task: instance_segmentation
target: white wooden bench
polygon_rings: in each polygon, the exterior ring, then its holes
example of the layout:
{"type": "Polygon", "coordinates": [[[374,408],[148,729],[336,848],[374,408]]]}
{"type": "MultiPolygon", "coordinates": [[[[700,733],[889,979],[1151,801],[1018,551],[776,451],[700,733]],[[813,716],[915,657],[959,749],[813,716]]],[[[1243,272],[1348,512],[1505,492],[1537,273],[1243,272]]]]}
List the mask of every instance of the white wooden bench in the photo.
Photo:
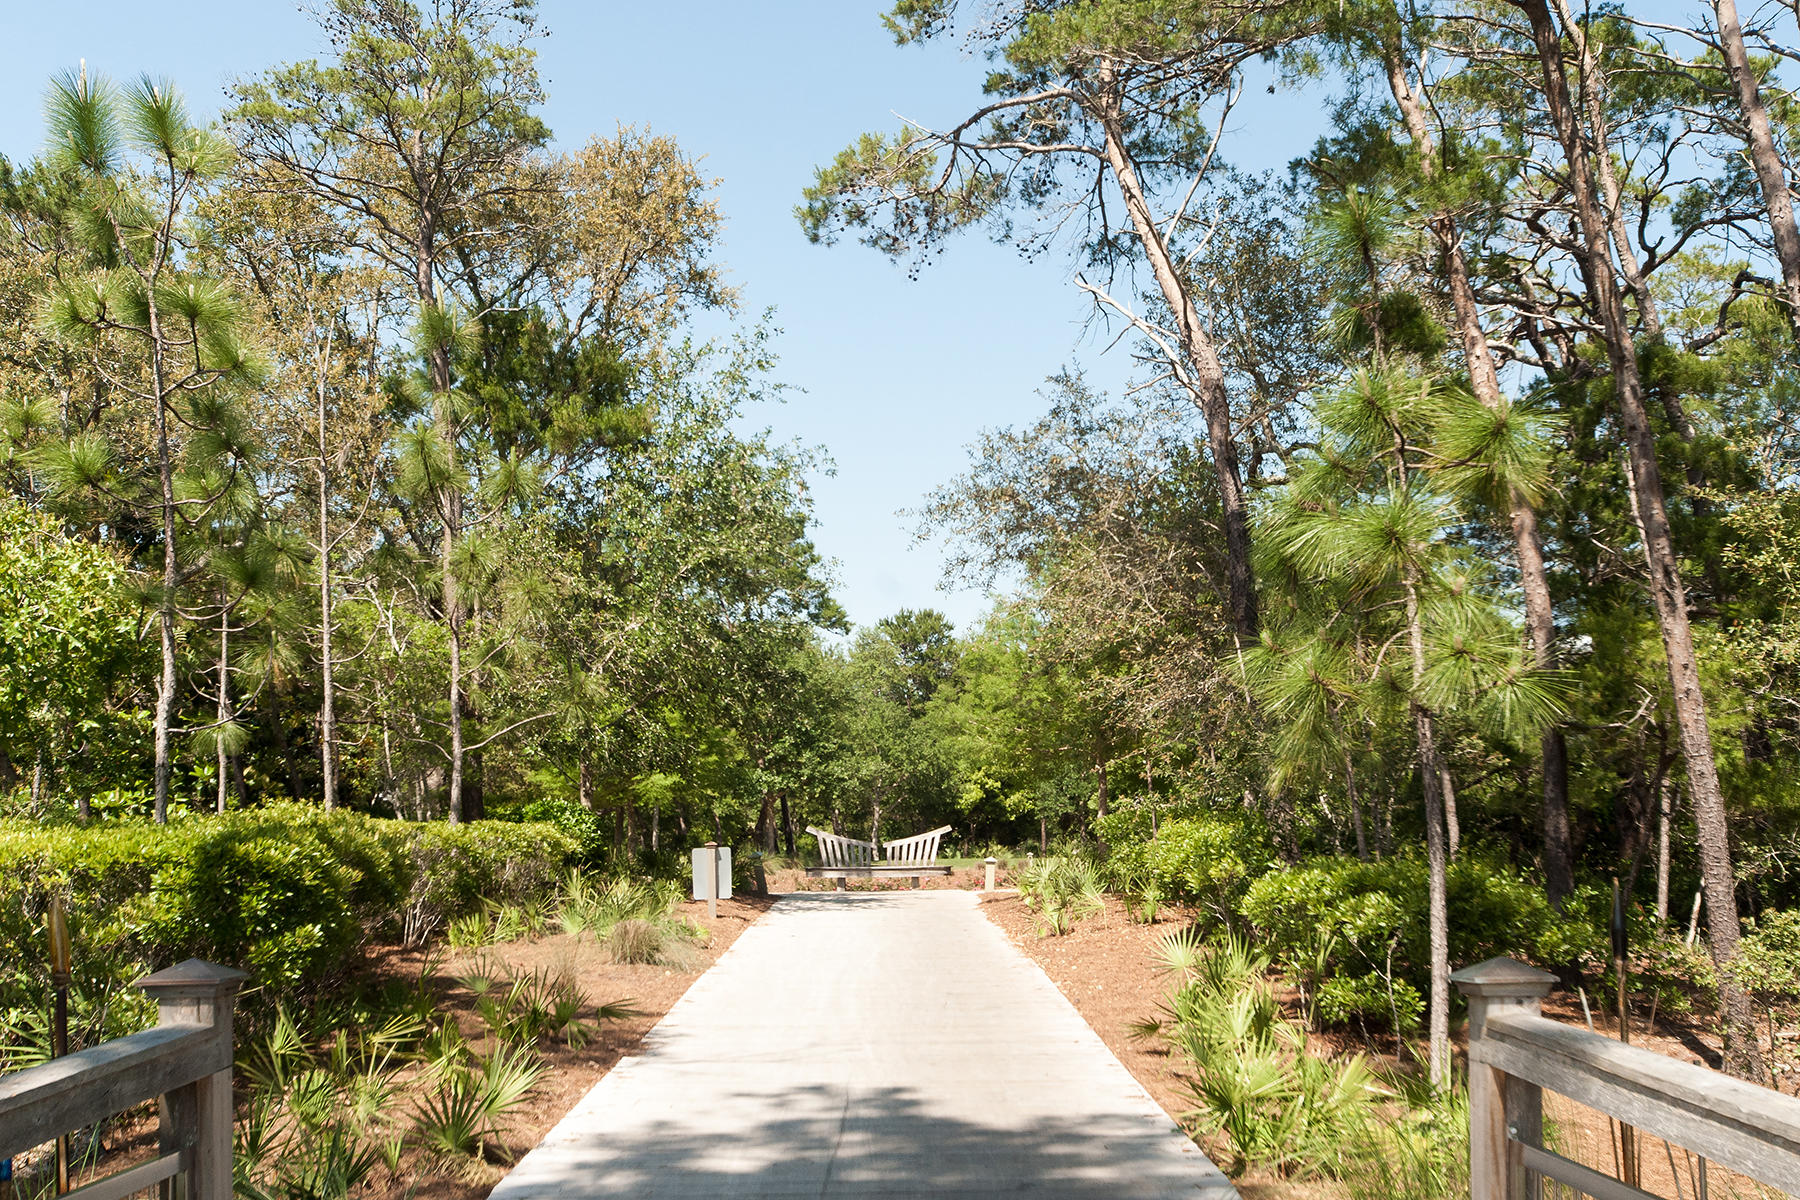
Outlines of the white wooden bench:
{"type": "Polygon", "coordinates": [[[845,878],[911,877],[915,888],[922,887],[922,876],[929,874],[950,875],[951,866],[936,862],[942,837],[952,828],[947,826],[907,838],[882,843],[878,861],[876,843],[847,837],[809,826],[806,831],[817,838],[823,865],[805,868],[809,877],[838,879],[838,889],[843,891],[845,878]]]}

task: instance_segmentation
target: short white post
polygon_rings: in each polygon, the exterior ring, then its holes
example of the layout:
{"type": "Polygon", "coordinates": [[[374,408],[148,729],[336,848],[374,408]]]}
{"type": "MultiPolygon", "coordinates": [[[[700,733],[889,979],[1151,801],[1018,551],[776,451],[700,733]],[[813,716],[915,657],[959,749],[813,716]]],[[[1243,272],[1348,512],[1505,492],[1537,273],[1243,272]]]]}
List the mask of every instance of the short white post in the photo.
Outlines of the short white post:
{"type": "Polygon", "coordinates": [[[227,1067],[159,1097],[159,1151],[163,1154],[186,1152],[186,1200],[233,1200],[233,1152],[232,1035],[234,999],[247,973],[191,959],[137,981],[136,985],[157,1000],[159,1025],[210,1027],[227,1067]]]}
{"type": "Polygon", "coordinates": [[[990,856],[985,859],[985,879],[984,892],[993,892],[996,888],[996,879],[997,857],[990,856]]]}
{"type": "Polygon", "coordinates": [[[1556,980],[1554,976],[1511,958],[1497,957],[1452,973],[1451,980],[1467,999],[1469,1014],[1470,1200],[1523,1200],[1527,1195],[1527,1175],[1517,1143],[1542,1145],[1542,1089],[1525,1080],[1507,1074],[1484,1062],[1481,1050],[1489,1019],[1502,1013],[1540,1015],[1542,1000],[1556,980]]]}

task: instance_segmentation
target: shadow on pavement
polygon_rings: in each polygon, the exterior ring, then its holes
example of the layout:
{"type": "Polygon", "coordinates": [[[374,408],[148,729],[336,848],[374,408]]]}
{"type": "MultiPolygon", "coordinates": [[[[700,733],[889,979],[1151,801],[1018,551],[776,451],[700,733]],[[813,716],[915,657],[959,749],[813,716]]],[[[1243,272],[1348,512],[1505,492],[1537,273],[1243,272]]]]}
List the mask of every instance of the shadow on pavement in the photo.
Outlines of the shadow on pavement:
{"type": "MultiPolygon", "coordinates": [[[[1226,1179],[1169,1126],[1159,1130],[1140,1120],[1041,1120],[1026,1128],[999,1127],[974,1117],[946,1118],[942,1096],[928,1106],[911,1089],[807,1084],[710,1097],[696,1093],[691,1118],[635,1123],[616,1138],[588,1136],[579,1143],[547,1144],[493,1192],[493,1200],[534,1200],[541,1197],[910,1197],[1000,1194],[1042,1197],[1201,1197],[1218,1200],[1237,1196],[1226,1179]],[[729,1137],[709,1132],[716,1127],[733,1129],[729,1137]],[[709,1122],[709,1107],[727,1118],[709,1122]]],[[[945,1079],[945,1088],[968,1090],[958,1107],[980,1113],[983,1096],[1031,1087],[1031,1081],[985,1078],[972,1071],[967,1079],[945,1079]]]]}

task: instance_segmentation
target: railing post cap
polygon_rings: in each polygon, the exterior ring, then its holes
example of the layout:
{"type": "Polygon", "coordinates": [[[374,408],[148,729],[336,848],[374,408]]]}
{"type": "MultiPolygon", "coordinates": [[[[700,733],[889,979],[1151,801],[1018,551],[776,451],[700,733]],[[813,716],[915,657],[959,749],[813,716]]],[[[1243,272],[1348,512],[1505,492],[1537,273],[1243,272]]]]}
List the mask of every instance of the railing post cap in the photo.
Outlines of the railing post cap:
{"type": "Polygon", "coordinates": [[[159,999],[204,998],[220,999],[236,992],[249,977],[247,972],[206,962],[198,958],[190,958],[180,963],[137,980],[135,986],[159,999]]]}
{"type": "Polygon", "coordinates": [[[1543,998],[1557,981],[1556,976],[1509,957],[1500,956],[1461,969],[1450,974],[1450,981],[1464,994],[1469,996],[1494,997],[1543,998]]]}
{"type": "Polygon", "coordinates": [[[984,861],[990,864],[996,864],[999,860],[993,856],[988,856],[984,861]]]}

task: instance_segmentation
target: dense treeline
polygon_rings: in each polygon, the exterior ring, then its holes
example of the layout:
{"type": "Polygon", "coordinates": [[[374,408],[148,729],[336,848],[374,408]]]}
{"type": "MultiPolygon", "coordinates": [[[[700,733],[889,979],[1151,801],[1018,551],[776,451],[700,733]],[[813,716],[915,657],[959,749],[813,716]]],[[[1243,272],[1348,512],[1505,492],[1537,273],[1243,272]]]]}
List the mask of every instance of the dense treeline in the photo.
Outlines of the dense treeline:
{"type": "Polygon", "coordinates": [[[822,626],[840,625],[806,531],[809,452],[745,432],[742,417],[778,393],[767,326],[740,320],[736,337],[701,344],[688,331],[692,313],[738,308],[714,252],[721,219],[707,180],[673,140],[633,127],[557,152],[541,119],[532,6],[460,0],[430,8],[342,2],[320,13],[333,55],[243,80],[216,127],[197,124],[168,80],[115,83],[84,68],[50,81],[45,153],[3,171],[4,411],[0,784],[38,814],[229,809],[286,798],[451,823],[546,794],[600,808],[656,794],[684,826],[740,787],[764,707],[784,703],[784,663],[822,626]]]}
{"type": "Polygon", "coordinates": [[[34,817],[243,808],[289,799],[412,819],[526,816],[557,820],[595,855],[668,852],[709,836],[802,855],[809,822],[881,837],[952,823],[961,848],[1086,843],[1144,895],[1180,895],[1304,958],[1308,929],[1343,933],[1331,1013],[1430,1025],[1433,1077],[1446,1069],[1449,966],[1473,948],[1584,970],[1607,877],[1662,923],[1700,914],[1735,1071],[1757,1072],[1741,921],[1794,905],[1796,853],[1794,342],[1800,326],[1800,240],[1788,196],[1790,28],[1744,27],[1724,0],[1685,30],[1542,0],[1438,6],[1097,0],[995,6],[902,0],[887,18],[900,43],[964,36],[990,59],[985,93],[954,128],[865,136],[821,170],[798,216],[816,241],[850,235],[915,268],[956,233],[980,228],[1067,263],[1098,324],[1136,346],[1142,386],[1109,398],[1071,369],[1048,380],[1041,421],[988,433],[920,509],[921,534],[949,539],[953,576],[1011,592],[975,630],[907,610],[847,637],[807,536],[806,453],[746,434],[738,415],[779,390],[767,326],[699,345],[690,318],[737,307],[713,253],[721,219],[706,181],[673,142],[633,128],[557,153],[540,118],[530,5],[450,0],[431,11],[339,0],[322,15],[334,54],[243,82],[217,129],[195,125],[169,84],[58,77],[44,157],[6,168],[1,263],[6,500],[0,502],[0,788],[34,817]],[[1273,177],[1230,165],[1267,64],[1276,88],[1298,82],[1332,94],[1332,131],[1273,177]]]}
{"type": "Polygon", "coordinates": [[[1024,762],[1047,819],[1063,795],[1076,828],[1109,809],[1150,808],[1256,824],[1280,862],[1321,854],[1424,861],[1432,1077],[1446,1069],[1455,864],[1494,861],[1539,878],[1552,908],[1574,912],[1610,874],[1660,917],[1682,917],[1698,890],[1735,1071],[1762,1074],[1738,952],[1741,919],[1794,901],[1788,868],[1796,843],[1790,653],[1791,401],[1800,253],[1788,188],[1792,101],[1781,75],[1794,30],[1766,12],[1745,28],[1731,3],[1694,6],[1690,28],[1544,0],[1449,5],[1169,4],[1124,0],[1008,6],[908,0],[888,17],[899,43],[964,37],[990,57],[985,95],[959,124],[865,136],[820,171],[799,216],[815,240],[850,235],[899,260],[919,262],[959,231],[980,228],[1066,258],[1099,323],[1136,341],[1143,385],[1126,398],[1098,397],[1074,374],[1054,380],[1044,421],[987,437],[968,474],[933,496],[925,526],[949,533],[978,579],[1023,575],[1022,598],[970,644],[975,655],[1019,642],[1028,686],[1013,689],[984,741],[993,762],[1024,762]],[[1233,138],[1267,134],[1245,94],[1273,65],[1273,84],[1306,83],[1332,96],[1331,129],[1278,179],[1233,170],[1233,138]]]}

